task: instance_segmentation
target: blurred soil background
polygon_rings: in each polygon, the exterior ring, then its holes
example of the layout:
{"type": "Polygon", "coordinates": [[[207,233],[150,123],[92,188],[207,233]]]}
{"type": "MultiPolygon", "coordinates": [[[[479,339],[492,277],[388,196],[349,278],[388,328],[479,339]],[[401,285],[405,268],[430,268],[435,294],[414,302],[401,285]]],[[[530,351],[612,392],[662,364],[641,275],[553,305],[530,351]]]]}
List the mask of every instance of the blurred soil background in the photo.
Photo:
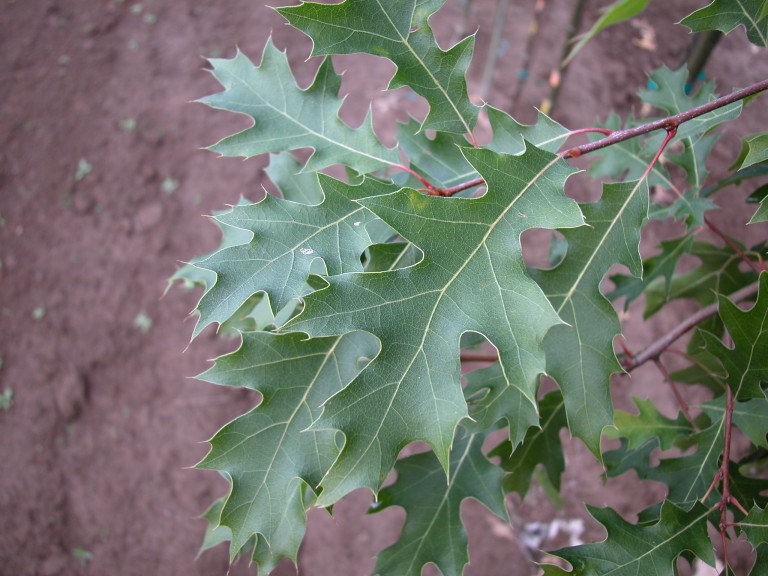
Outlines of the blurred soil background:
{"type": "MultiPolygon", "coordinates": [[[[311,43],[267,7],[294,4],[288,0],[141,0],[1,0],[0,11],[0,393],[6,392],[0,415],[0,576],[115,575],[226,575],[227,551],[222,547],[195,558],[206,524],[197,518],[228,486],[217,474],[189,469],[208,451],[205,442],[224,423],[251,408],[258,399],[250,393],[217,388],[190,378],[238,344],[207,331],[187,348],[194,321],[186,319],[200,294],[175,288],[162,298],[168,279],[182,263],[217,246],[218,232],[203,216],[245,197],[257,201],[263,193],[265,159],[223,159],[201,148],[249,124],[246,119],[190,103],[220,88],[205,68],[205,57],[232,57],[238,48],[258,63],[267,36],[288,53],[298,79],[306,87],[319,62],[307,59],[311,43]]],[[[469,526],[472,561],[469,576],[532,573],[523,531],[545,535],[533,545],[551,548],[603,536],[581,504],[612,505],[629,518],[663,492],[625,480],[601,483],[598,468],[581,443],[565,441],[568,470],[563,482],[564,506],[556,510],[539,488],[522,503],[510,501],[514,526],[503,525],[471,501],[462,510],[469,526]]],[[[573,4],[570,0],[546,0],[540,13],[538,34],[527,42],[536,0],[512,1],[498,48],[491,91],[483,95],[483,67],[488,51],[497,0],[449,1],[432,23],[443,48],[477,29],[476,60],[470,71],[470,93],[530,124],[549,89],[550,71],[557,66],[573,4]],[[527,57],[529,74],[513,107],[513,98],[527,57]]],[[[570,128],[590,127],[612,110],[641,113],[636,93],[657,66],[678,67],[688,42],[688,30],[673,24],[704,2],[653,2],[639,24],[622,24],[599,35],[573,62],[552,116],[570,128]]],[[[334,518],[319,510],[310,514],[308,535],[299,557],[299,573],[310,576],[368,574],[375,554],[398,536],[403,514],[396,509],[365,518],[371,495],[359,492],[336,506],[334,518]]],[[[397,121],[406,121],[405,111],[425,112],[406,90],[384,92],[393,66],[374,58],[338,57],[337,70],[345,70],[343,117],[356,126],[372,105],[377,132],[392,145],[397,121]]],[[[767,77],[768,65],[738,31],[722,40],[706,70],[722,93],[767,77]]],[[[762,101],[725,129],[712,158],[713,178],[722,173],[739,151],[739,135],[768,127],[768,109],[762,101]]],[[[651,397],[674,413],[672,396],[652,369],[616,379],[617,404],[627,410],[631,395],[651,397]]],[[[637,350],[691,311],[683,305],[648,328],[636,328],[637,307],[628,316],[627,342],[637,350]]],[[[745,209],[716,213],[713,220],[744,239],[745,209]]],[[[586,178],[575,177],[572,192],[583,200],[600,194],[586,178]]],[[[590,26],[608,1],[588,0],[581,29],[590,26]]],[[[644,242],[650,247],[676,225],[660,222],[644,242]]],[[[231,575],[256,573],[243,561],[231,568],[231,575]]],[[[279,576],[296,574],[287,562],[273,572],[279,576]]],[[[749,191],[730,190],[737,208],[749,191]]]]}

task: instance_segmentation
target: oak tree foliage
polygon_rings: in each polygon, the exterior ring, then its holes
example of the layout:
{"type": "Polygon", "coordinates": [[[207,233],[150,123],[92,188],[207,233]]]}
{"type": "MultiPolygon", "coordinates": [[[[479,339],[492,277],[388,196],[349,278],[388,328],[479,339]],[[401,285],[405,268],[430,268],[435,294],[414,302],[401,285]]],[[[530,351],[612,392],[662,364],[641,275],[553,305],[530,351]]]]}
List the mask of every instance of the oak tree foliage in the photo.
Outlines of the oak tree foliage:
{"type": "MultiPolygon", "coordinates": [[[[225,156],[271,155],[266,173],[279,193],[253,203],[246,201],[214,216],[223,238],[220,248],[180,269],[173,278],[203,287],[194,336],[213,323],[239,334],[240,348],[218,359],[200,378],[214,384],[258,390],[261,402],[217,432],[198,468],[219,471],[232,487],[204,516],[210,522],[203,549],[228,541],[231,559],[248,554],[265,575],[283,558],[296,560],[310,506],[330,507],[353,490],[367,487],[375,496],[372,512],[396,505],[406,511],[400,539],[379,553],[374,574],[417,576],[430,563],[446,576],[460,575],[469,560],[461,504],[472,497],[507,522],[506,495],[525,497],[539,471],[556,490],[565,467],[560,438],[563,429],[584,443],[610,476],[632,473],[667,486],[666,498],[629,521],[607,507],[588,511],[606,530],[605,540],[551,552],[570,566],[546,565],[545,574],[675,574],[679,556],[715,564],[708,522],[726,538],[742,534],[756,550],[753,574],[768,574],[768,526],[765,469],[768,452],[768,274],[763,263],[764,245],[749,247],[724,235],[719,243],[699,237],[716,205],[712,195],[738,182],[756,183],[750,201],[761,203],[750,224],[766,221],[766,191],[758,179],[768,174],[767,129],[746,137],[731,173],[713,180],[706,161],[718,138],[717,126],[750,111],[741,99],[595,151],[590,174],[603,180],[598,201],[579,204],[564,193],[567,179],[576,172],[567,159],[580,153],[565,147],[571,132],[541,112],[535,125],[522,125],[502,110],[470,101],[466,79],[475,39],[471,36],[446,49],[438,45],[429,21],[445,0],[349,0],[334,4],[307,2],[277,10],[289,24],[310,37],[320,67],[308,88],[298,86],[286,56],[268,40],[257,64],[239,51],[233,59],[211,59],[211,71],[223,90],[201,100],[212,107],[249,116],[253,125],[210,147],[225,156]],[[625,349],[616,346],[622,330],[618,311],[640,297],[650,317],[677,299],[695,300],[704,312],[684,350],[674,350],[685,365],[670,376],[683,398],[691,385],[708,388],[708,401],[665,416],[648,400],[636,398],[637,413],[613,410],[611,378],[648,360],[662,362],[674,339],[645,359],[627,334],[625,349]],[[388,59],[396,66],[388,88],[407,87],[428,103],[428,114],[398,125],[396,147],[386,147],[373,130],[370,113],[359,127],[339,118],[341,78],[334,69],[333,54],[367,54],[388,59]],[[526,266],[520,235],[536,227],[560,236],[552,267],[526,266]],[[680,220],[679,237],[665,239],[650,257],[638,251],[643,227],[654,219],[680,220]],[[473,135],[480,114],[486,116],[494,136],[478,146],[473,135]],[[417,441],[429,449],[397,460],[402,449],[417,441]],[[328,175],[326,169],[339,164],[347,170],[344,180],[328,175]],[[738,435],[749,448],[736,454],[729,448],[738,435]],[[651,189],[671,191],[658,201],[651,189]],[[718,525],[724,509],[729,523],[718,525]]],[[[681,21],[693,31],[745,29],[747,40],[764,48],[768,29],[768,3],[760,0],[716,0],[681,21]]],[[[694,110],[717,99],[712,82],[689,90],[686,70],[655,70],[640,97],[660,119],[694,110]]],[[[649,2],[623,1],[612,4],[582,42],[610,25],[641,12],[649,2]]],[[[608,115],[595,140],[654,119],[608,115]]]]}

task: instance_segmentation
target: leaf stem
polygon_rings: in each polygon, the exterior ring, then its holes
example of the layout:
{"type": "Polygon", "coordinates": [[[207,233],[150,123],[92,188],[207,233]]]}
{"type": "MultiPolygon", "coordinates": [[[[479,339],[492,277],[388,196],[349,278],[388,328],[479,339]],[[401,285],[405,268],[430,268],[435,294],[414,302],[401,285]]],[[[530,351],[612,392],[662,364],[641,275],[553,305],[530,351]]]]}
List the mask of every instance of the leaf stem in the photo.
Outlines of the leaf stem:
{"type": "Polygon", "coordinates": [[[728,510],[728,504],[735,503],[739,509],[743,511],[744,509],[741,505],[730,493],[730,480],[729,473],[731,441],[732,421],[732,416],[735,405],[732,391],[730,386],[726,386],[726,396],[724,442],[723,454],[720,471],[717,475],[722,479],[722,484],[721,499],[718,505],[720,512],[719,532],[721,537],[723,560],[726,570],[729,564],[728,559],[728,546],[727,529],[729,524],[727,516],[728,510]]]}
{"type": "Polygon", "coordinates": [[[640,179],[642,181],[646,179],[661,156],[666,147],[676,134],[678,126],[676,125],[670,125],[665,127],[667,133],[662,143],[640,179]]]}
{"type": "Polygon", "coordinates": [[[610,136],[603,139],[585,144],[569,149],[562,154],[564,158],[574,158],[635,137],[660,129],[666,129],[671,126],[676,127],[685,122],[689,121],[709,112],[759,93],[768,89],[768,79],[759,82],[681,113],[627,129],[614,131],[610,136]]]}
{"type": "MultiPolygon", "coordinates": [[[[632,358],[627,358],[623,363],[624,369],[629,372],[649,361],[657,358],[674,342],[697,325],[716,314],[720,305],[716,302],[702,309],[686,319],[677,326],[632,358]]],[[[729,295],[729,299],[735,304],[757,294],[759,284],[755,282],[729,295]]]]}
{"type": "Polygon", "coordinates": [[[462,352],[460,355],[460,362],[495,362],[498,360],[498,356],[495,354],[474,354],[462,352]]]}
{"type": "Polygon", "coordinates": [[[419,174],[410,168],[404,165],[398,164],[393,164],[392,167],[397,169],[402,170],[414,176],[425,186],[426,190],[430,193],[436,190],[434,186],[430,182],[424,178],[419,174]]]}
{"type": "MultiPolygon", "coordinates": [[[[484,180],[482,178],[478,177],[458,185],[447,188],[439,188],[432,186],[427,187],[429,196],[430,195],[449,197],[467,189],[484,184],[484,180]]],[[[591,127],[589,128],[578,129],[568,132],[567,137],[569,138],[574,135],[586,133],[600,133],[607,136],[612,134],[613,130],[591,127]]]]}
{"type": "Polygon", "coordinates": [[[684,416],[694,429],[698,429],[690,413],[689,405],[683,398],[669,372],[659,358],[654,359],[654,363],[661,373],[664,379],[669,385],[672,392],[684,416]]]}
{"type": "Polygon", "coordinates": [[[749,266],[758,275],[765,269],[764,264],[762,266],[755,262],[746,255],[737,244],[721,231],[710,219],[705,217],[704,222],[709,229],[720,238],[749,266]]]}

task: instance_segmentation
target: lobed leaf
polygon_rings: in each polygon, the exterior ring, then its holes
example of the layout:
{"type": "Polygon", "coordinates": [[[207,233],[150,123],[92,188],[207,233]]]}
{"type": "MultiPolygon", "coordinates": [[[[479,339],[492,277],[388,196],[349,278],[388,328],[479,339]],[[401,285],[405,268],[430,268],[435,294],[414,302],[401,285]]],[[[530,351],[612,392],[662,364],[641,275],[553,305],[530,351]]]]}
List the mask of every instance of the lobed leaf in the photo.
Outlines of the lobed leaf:
{"type": "Polygon", "coordinates": [[[469,36],[445,52],[440,49],[427,22],[429,16],[443,4],[444,0],[419,1],[415,0],[347,0],[339,4],[329,5],[303,1],[301,5],[276,9],[293,26],[308,35],[313,41],[312,55],[366,53],[387,58],[398,67],[389,85],[390,89],[407,86],[426,99],[431,108],[421,128],[470,134],[476,122],[479,108],[469,101],[465,76],[473,52],[474,38],[469,36]]]}
{"type": "MultiPolygon", "coordinates": [[[[370,358],[377,352],[373,338],[356,335],[307,340],[300,334],[279,335],[263,332],[243,333],[241,347],[235,352],[217,359],[216,364],[198,378],[217,384],[250,388],[261,392],[263,400],[257,407],[226,425],[210,440],[211,450],[196,467],[223,472],[230,480],[232,487],[220,511],[218,526],[227,527],[231,533],[230,559],[234,558],[255,535],[266,543],[268,555],[257,546],[256,553],[274,565],[281,557],[295,558],[305,530],[305,489],[315,489],[338,453],[334,431],[305,431],[320,412],[320,404],[351,381],[361,367],[360,360],[370,358]]],[[[220,541],[229,535],[216,536],[220,541]]]]}
{"type": "Polygon", "coordinates": [[[768,13],[767,6],[764,0],[714,0],[711,4],[692,13],[679,22],[695,32],[706,30],[719,30],[726,34],[741,26],[745,28],[748,39],[754,44],[764,47],[768,45],[768,13]]]}
{"type": "Polygon", "coordinates": [[[743,139],[742,146],[742,151],[737,162],[732,168],[736,168],[740,170],[768,160],[768,131],[763,133],[755,134],[743,139]]]}
{"type": "Polygon", "coordinates": [[[628,309],[630,303],[636,299],[658,279],[663,278],[665,290],[665,297],[669,299],[672,279],[680,257],[690,252],[692,247],[695,236],[691,233],[669,241],[661,241],[660,245],[661,249],[660,253],[644,260],[642,265],[643,271],[642,278],[625,275],[614,275],[609,278],[614,284],[614,289],[605,296],[612,301],[625,296],[624,310],[628,309]]]}
{"type": "Polygon", "coordinates": [[[482,454],[482,445],[488,433],[470,435],[459,432],[451,451],[449,479],[447,483],[442,465],[431,451],[400,459],[396,465],[397,481],[381,491],[379,499],[373,506],[373,512],[393,506],[402,506],[406,512],[406,520],[398,540],[378,555],[374,574],[382,576],[421,576],[423,567],[429,563],[434,563],[444,576],[460,576],[469,560],[467,549],[467,536],[460,517],[461,503],[467,498],[474,498],[503,520],[508,521],[501,484],[503,472],[482,454]]]}
{"type": "Polygon", "coordinates": [[[656,467],[650,469],[644,474],[638,469],[638,476],[642,478],[657,481],[666,484],[668,488],[667,499],[688,511],[705,495],[719,468],[719,461],[724,445],[724,419],[719,419],[707,428],[690,436],[690,440],[697,447],[695,452],[679,457],[662,459],[656,467]]]}
{"type": "Polygon", "coordinates": [[[676,438],[682,435],[690,434],[693,430],[692,426],[685,418],[683,414],[679,413],[676,419],[671,419],[662,414],[651,400],[633,397],[632,401],[638,409],[637,415],[621,411],[617,412],[615,424],[616,430],[608,430],[608,436],[626,438],[631,449],[642,445],[652,438],[658,439],[658,444],[664,451],[671,448],[676,438]]]}
{"type": "Polygon", "coordinates": [[[289,152],[282,152],[269,155],[269,163],[265,170],[267,175],[277,188],[283,199],[307,205],[314,205],[319,204],[323,201],[324,195],[317,176],[312,172],[302,172],[302,167],[299,161],[289,152]]]}
{"type": "Polygon", "coordinates": [[[464,392],[468,402],[470,420],[462,425],[471,432],[477,433],[494,427],[497,422],[504,421],[508,425],[509,452],[515,449],[530,433],[529,429],[538,425],[540,419],[536,409],[520,388],[510,385],[501,365],[497,361],[489,367],[472,371],[465,375],[467,382],[464,392]]]}
{"type": "Polygon", "coordinates": [[[532,270],[531,275],[542,288],[557,313],[567,323],[551,328],[544,341],[548,372],[563,390],[570,432],[583,440],[596,457],[600,457],[600,438],[604,427],[613,425],[613,409],[609,391],[610,374],[622,371],[613,349],[613,339],[621,330],[616,312],[600,291],[600,283],[611,266],[618,263],[627,266],[633,274],[640,276],[642,272],[639,250],[640,230],[647,216],[648,193],[645,181],[604,185],[603,197],[596,203],[580,205],[588,226],[571,230],[561,230],[569,246],[566,256],[558,266],[549,270],[532,270]]]}
{"type": "Polygon", "coordinates": [[[721,340],[708,333],[703,333],[707,349],[719,358],[728,374],[726,381],[737,400],[745,400],[753,398],[761,399],[765,398],[762,386],[768,381],[768,272],[762,272],[759,278],[759,291],[757,300],[751,309],[744,311],[724,296],[719,296],[719,314],[726,327],[733,342],[733,348],[726,347],[721,340]]]}
{"type": "Polygon", "coordinates": [[[739,523],[739,529],[746,534],[748,540],[755,550],[762,545],[768,544],[768,507],[762,508],[755,504],[748,513],[739,523]]]}
{"type": "Polygon", "coordinates": [[[603,542],[562,549],[551,553],[569,562],[573,568],[571,573],[552,565],[544,565],[545,576],[594,576],[598,575],[613,576],[677,576],[676,560],[686,550],[712,566],[716,563],[707,531],[707,517],[710,511],[699,503],[688,510],[684,510],[667,501],[662,504],[659,522],[649,525],[634,525],[626,522],[611,508],[588,508],[591,515],[606,528],[608,534],[603,542]]]}
{"type": "Polygon", "coordinates": [[[352,129],[337,116],[342,100],[338,98],[342,78],[335,73],[330,59],[325,59],[319,68],[311,86],[303,91],[296,84],[285,53],[275,48],[270,39],[266,44],[260,65],[256,67],[245,55],[239,52],[233,59],[211,59],[212,73],[226,90],[199,100],[215,108],[247,115],[253,119],[253,127],[223,139],[209,149],[224,155],[250,157],[265,153],[310,148],[314,151],[303,169],[316,171],[334,164],[343,164],[363,173],[399,163],[398,151],[386,148],[378,139],[372,130],[370,114],[360,128],[352,129]]]}
{"type": "Polygon", "coordinates": [[[699,260],[699,265],[691,271],[674,276],[668,288],[659,280],[651,284],[645,291],[646,299],[644,313],[644,319],[654,315],[669,301],[675,299],[691,299],[696,301],[702,308],[717,301],[717,294],[728,295],[753,281],[756,275],[752,272],[745,272],[740,269],[742,261],[736,252],[728,246],[720,247],[701,241],[694,241],[690,254],[699,260]]]}
{"type": "Polygon", "coordinates": [[[565,403],[560,392],[556,391],[548,394],[542,398],[539,404],[541,415],[539,427],[529,429],[521,445],[516,447],[511,441],[504,441],[492,450],[489,456],[500,458],[500,465],[506,473],[503,484],[505,492],[517,492],[523,499],[529,490],[531,479],[537,467],[542,465],[550,483],[559,491],[561,477],[565,469],[565,463],[559,435],[561,429],[567,426],[565,403]]]}
{"type": "Polygon", "coordinates": [[[313,429],[337,428],[345,433],[345,447],[322,483],[321,506],[330,504],[353,489],[365,486],[376,492],[392,466],[401,447],[418,439],[431,445],[447,472],[450,448],[457,423],[468,414],[461,390],[458,352],[461,335],[469,331],[481,333],[497,348],[507,384],[521,390],[529,409],[535,412],[538,377],[545,369],[541,342],[547,330],[560,321],[538,286],[526,274],[519,239],[521,232],[531,227],[579,227],[584,222],[576,203],[562,195],[563,183],[575,171],[555,155],[529,146],[522,156],[507,156],[484,149],[464,149],[464,155],[488,184],[488,192],[478,199],[428,197],[410,189],[357,201],[422,250],[424,258],[413,267],[379,273],[352,273],[328,277],[329,287],[306,297],[304,312],[287,326],[315,337],[364,330],[376,335],[381,341],[381,354],[345,389],[328,401],[313,429]]]}
{"type": "MultiPolygon", "coordinates": [[[[733,424],[745,434],[753,444],[768,449],[768,400],[764,396],[760,398],[755,398],[742,402],[736,402],[732,414],[733,424]]],[[[721,395],[718,399],[702,404],[702,409],[713,418],[721,418],[725,411],[725,397],[721,395]]]]}
{"type": "Polygon", "coordinates": [[[253,235],[249,242],[217,251],[205,259],[196,262],[195,266],[216,273],[216,282],[211,285],[198,304],[199,320],[192,335],[197,336],[204,328],[214,322],[221,323],[230,318],[245,301],[259,291],[268,294],[273,311],[281,310],[293,299],[306,293],[306,282],[314,261],[321,259],[328,274],[337,274],[364,269],[359,257],[371,241],[366,225],[374,219],[371,213],[354,200],[391,191],[395,186],[370,179],[358,186],[352,186],[320,174],[319,181],[326,198],[318,206],[307,206],[267,195],[260,203],[236,207],[216,219],[225,225],[248,231],[253,235]]]}

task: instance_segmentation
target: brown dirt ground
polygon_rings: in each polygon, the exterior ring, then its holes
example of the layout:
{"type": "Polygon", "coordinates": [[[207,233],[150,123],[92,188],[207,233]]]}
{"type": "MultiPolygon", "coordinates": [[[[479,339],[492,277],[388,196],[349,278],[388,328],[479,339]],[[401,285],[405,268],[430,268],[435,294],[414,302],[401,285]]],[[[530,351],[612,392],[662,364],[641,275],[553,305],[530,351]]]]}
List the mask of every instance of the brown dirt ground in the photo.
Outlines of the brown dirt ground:
{"type": "MultiPolygon", "coordinates": [[[[0,5],[0,347],[0,390],[13,389],[13,406],[0,414],[0,576],[223,574],[227,571],[226,549],[215,550],[194,559],[205,526],[197,517],[227,486],[217,475],[187,469],[206,453],[205,441],[224,423],[251,407],[254,397],[190,380],[210,359],[236,346],[207,332],[185,351],[192,326],[185,318],[199,295],[174,290],[161,300],[167,279],[181,262],[216,246],[217,230],[201,217],[244,195],[256,200],[261,193],[263,160],[220,159],[200,149],[248,122],[189,102],[219,89],[200,56],[232,56],[236,46],[257,61],[270,30],[278,47],[287,48],[298,75],[305,84],[317,63],[305,61],[310,42],[287,27],[263,0],[143,0],[1,0],[0,5]]],[[[655,51],[632,46],[640,30],[627,24],[605,32],[575,60],[554,117],[573,128],[590,125],[613,107],[626,114],[638,101],[634,94],[650,70],[664,63],[675,68],[687,41],[686,31],[671,25],[702,2],[654,3],[644,19],[655,32],[655,51]]],[[[314,576],[363,574],[372,568],[374,553],[395,539],[403,516],[396,510],[361,520],[371,497],[357,492],[336,507],[334,520],[322,512],[310,513],[309,534],[299,557],[300,573],[314,576]]],[[[640,510],[658,490],[597,481],[598,470],[580,443],[567,443],[569,471],[563,483],[568,505],[555,511],[540,491],[512,509],[516,524],[586,517],[581,502],[614,506],[627,515],[640,510]]],[[[380,61],[343,58],[338,67],[347,68],[345,118],[358,123],[371,100],[379,132],[390,139],[395,119],[403,119],[404,92],[382,93],[392,69],[380,61]]],[[[528,574],[515,531],[489,518],[477,504],[465,504],[473,557],[469,575],[528,574]]],[[[531,122],[559,53],[570,1],[549,0],[532,54],[531,74],[515,112],[520,121],[531,122]]],[[[532,10],[533,0],[512,3],[490,102],[508,109],[532,10]]],[[[724,39],[708,69],[723,91],[767,77],[765,55],[750,53],[740,32],[724,39]]],[[[480,28],[470,86],[476,92],[487,47],[495,1],[475,0],[468,29],[480,28]]],[[[670,406],[669,393],[651,372],[617,382],[617,401],[626,408],[628,395],[644,395],[670,406]]],[[[740,132],[768,122],[768,111],[753,106],[746,120],[727,128],[714,160],[721,169],[734,158],[740,132]]],[[[456,38],[462,13],[458,0],[448,0],[445,12],[433,23],[444,45],[456,38]]],[[[638,349],[653,336],[648,329],[630,329],[630,343],[638,349]]],[[[738,231],[742,216],[716,215],[725,226],[738,231]]],[[[591,22],[606,1],[589,1],[585,22],[591,22]]],[[[686,309],[660,320],[655,331],[675,324],[686,309]]],[[[583,538],[600,538],[601,531],[588,521],[583,538]]],[[[562,536],[544,542],[547,547],[568,544],[562,536]]],[[[275,571],[279,576],[296,573],[288,563],[275,571]]],[[[231,574],[254,573],[242,562],[231,574]]],[[[650,236],[664,235],[667,224],[662,224],[650,236]]],[[[295,2],[273,0],[269,5],[287,5],[295,2]]]]}

